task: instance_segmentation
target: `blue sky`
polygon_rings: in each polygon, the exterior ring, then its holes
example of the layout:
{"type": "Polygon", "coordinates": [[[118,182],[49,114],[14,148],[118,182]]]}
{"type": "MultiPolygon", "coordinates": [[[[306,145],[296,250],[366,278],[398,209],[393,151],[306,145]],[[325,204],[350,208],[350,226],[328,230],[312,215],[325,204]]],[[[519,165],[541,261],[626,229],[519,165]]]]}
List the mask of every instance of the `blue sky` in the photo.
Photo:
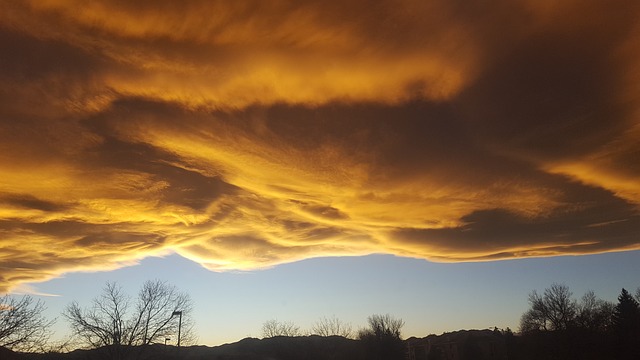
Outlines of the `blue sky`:
{"type": "Polygon", "coordinates": [[[294,322],[303,329],[308,329],[322,316],[335,316],[357,328],[365,324],[367,316],[378,313],[388,313],[405,320],[404,337],[420,336],[448,331],[497,327],[517,329],[520,315],[527,309],[527,296],[533,289],[542,290],[554,282],[564,283],[570,287],[577,299],[590,288],[601,298],[614,302],[622,287],[634,291],[640,284],[640,251],[581,256],[572,256],[473,263],[434,263],[421,260],[382,255],[309,259],[268,269],[248,272],[212,272],[178,255],[144,259],[137,265],[108,272],[67,274],[63,277],[34,285],[40,292],[60,295],[56,297],[42,297],[48,308],[46,316],[59,318],[55,328],[58,337],[67,332],[67,324],[59,314],[72,299],[86,305],[98,294],[106,281],[116,281],[133,296],[144,281],[155,278],[168,281],[191,295],[195,303],[196,330],[201,344],[214,345],[237,341],[247,336],[260,337],[262,323],[270,319],[294,322]]]}

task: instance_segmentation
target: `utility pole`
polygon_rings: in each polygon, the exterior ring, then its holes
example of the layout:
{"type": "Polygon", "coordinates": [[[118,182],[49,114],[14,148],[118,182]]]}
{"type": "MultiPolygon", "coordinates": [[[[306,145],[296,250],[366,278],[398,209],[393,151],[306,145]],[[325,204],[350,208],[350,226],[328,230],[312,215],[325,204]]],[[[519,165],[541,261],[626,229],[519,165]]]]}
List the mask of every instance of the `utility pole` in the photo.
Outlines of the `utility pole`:
{"type": "Polygon", "coordinates": [[[180,347],[181,335],[181,325],[182,311],[174,311],[172,314],[172,316],[176,316],[177,315],[179,316],[179,320],[178,335],[177,346],[180,347]]]}

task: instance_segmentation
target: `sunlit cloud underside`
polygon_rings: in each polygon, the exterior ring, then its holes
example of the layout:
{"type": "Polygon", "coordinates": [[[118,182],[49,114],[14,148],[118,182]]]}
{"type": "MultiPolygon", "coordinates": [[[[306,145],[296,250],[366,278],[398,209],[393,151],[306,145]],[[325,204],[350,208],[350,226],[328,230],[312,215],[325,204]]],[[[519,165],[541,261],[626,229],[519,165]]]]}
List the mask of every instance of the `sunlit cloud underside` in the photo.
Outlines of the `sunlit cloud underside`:
{"type": "Polygon", "coordinates": [[[438,261],[477,261],[640,249],[640,30],[638,2],[500,1],[479,5],[446,1],[182,1],[2,1],[0,10],[0,292],[22,284],[46,280],[66,272],[107,270],[129,265],[147,256],[177,253],[215,271],[256,269],[313,257],[385,253],[438,261]]]}

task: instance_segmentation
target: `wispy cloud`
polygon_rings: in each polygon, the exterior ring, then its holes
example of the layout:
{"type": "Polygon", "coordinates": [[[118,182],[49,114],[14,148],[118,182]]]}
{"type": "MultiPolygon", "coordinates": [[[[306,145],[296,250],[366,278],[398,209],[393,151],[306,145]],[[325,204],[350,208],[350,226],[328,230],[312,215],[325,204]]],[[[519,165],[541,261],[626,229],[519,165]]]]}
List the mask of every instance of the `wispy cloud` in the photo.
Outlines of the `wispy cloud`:
{"type": "Polygon", "coordinates": [[[348,256],[382,252],[441,261],[474,261],[639,249],[640,145],[639,100],[640,12],[634,0],[616,4],[576,2],[504,1],[481,6],[455,1],[246,2],[92,1],[54,1],[0,2],[0,234],[0,291],[74,271],[115,269],[145,257],[174,251],[213,270],[256,269],[316,256],[348,256]]]}
{"type": "Polygon", "coordinates": [[[60,296],[60,295],[41,292],[34,285],[23,283],[21,283],[13,288],[11,292],[12,294],[17,295],[32,295],[50,297],[56,297],[60,296]]]}

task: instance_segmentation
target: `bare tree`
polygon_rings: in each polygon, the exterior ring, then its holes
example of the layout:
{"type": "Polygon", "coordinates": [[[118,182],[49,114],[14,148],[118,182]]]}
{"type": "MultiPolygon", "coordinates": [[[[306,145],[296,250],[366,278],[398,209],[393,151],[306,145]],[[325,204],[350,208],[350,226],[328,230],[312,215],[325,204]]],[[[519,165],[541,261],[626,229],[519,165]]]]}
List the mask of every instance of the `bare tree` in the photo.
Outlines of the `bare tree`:
{"type": "Polygon", "coordinates": [[[526,332],[536,330],[564,330],[570,327],[575,320],[578,306],[576,301],[572,297],[572,293],[566,285],[554,283],[549,288],[545,289],[544,294],[540,295],[534,290],[529,296],[529,301],[531,308],[521,317],[521,331],[526,332]]]}
{"type": "Polygon", "coordinates": [[[358,335],[359,340],[364,344],[368,359],[378,359],[383,360],[400,359],[404,358],[404,347],[401,335],[401,330],[405,322],[401,319],[395,318],[388,314],[384,315],[375,314],[368,318],[368,327],[363,329],[359,330],[358,335]]]}
{"type": "Polygon", "coordinates": [[[91,307],[83,310],[78,303],[74,301],[64,310],[63,315],[70,323],[72,329],[72,333],[79,337],[80,341],[86,345],[95,348],[108,345],[121,345],[123,338],[131,338],[127,328],[125,326],[125,320],[126,312],[129,306],[129,298],[123,293],[121,288],[114,283],[108,282],[103,289],[103,293],[99,296],[93,299],[91,307]]]}
{"type": "Polygon", "coordinates": [[[163,342],[165,338],[169,335],[178,333],[178,325],[181,325],[180,338],[180,344],[190,343],[194,341],[192,328],[193,324],[192,318],[188,315],[192,312],[192,303],[189,295],[178,291],[176,287],[160,281],[146,281],[139,293],[138,300],[135,313],[137,317],[131,325],[132,329],[132,335],[136,340],[134,342],[145,344],[149,344],[157,342],[163,342]],[[181,323],[174,321],[173,314],[182,312],[181,323]]]}
{"type": "Polygon", "coordinates": [[[292,337],[299,336],[302,334],[299,327],[291,322],[287,321],[285,322],[281,322],[275,319],[267,321],[263,324],[262,331],[264,338],[270,338],[280,336],[292,337]]]}
{"type": "Polygon", "coordinates": [[[577,311],[577,302],[572,297],[572,293],[566,285],[556,284],[552,284],[550,288],[545,289],[544,298],[545,304],[547,308],[549,320],[555,330],[563,329],[567,329],[575,319],[577,311]]]}
{"type": "Polygon", "coordinates": [[[546,322],[541,314],[535,311],[535,309],[531,308],[524,313],[521,317],[520,322],[520,332],[525,333],[536,331],[546,330],[546,322]]]}
{"type": "Polygon", "coordinates": [[[19,298],[6,295],[0,298],[0,346],[19,351],[35,351],[43,349],[49,338],[49,328],[56,320],[47,320],[43,317],[42,313],[45,309],[43,302],[39,300],[34,302],[33,298],[27,295],[19,298]]]}
{"type": "Polygon", "coordinates": [[[404,325],[404,321],[401,319],[395,318],[388,314],[382,315],[376,314],[368,317],[368,321],[369,327],[359,331],[359,336],[361,339],[363,335],[373,335],[377,337],[389,336],[400,339],[401,337],[401,330],[404,325]]]}
{"type": "Polygon", "coordinates": [[[615,305],[610,302],[598,299],[593,291],[589,291],[584,294],[577,308],[577,314],[576,319],[577,325],[584,329],[586,329],[597,332],[605,332],[611,325],[611,320],[615,305]]]}
{"type": "Polygon", "coordinates": [[[83,309],[75,302],[71,303],[65,310],[63,314],[71,324],[72,331],[84,345],[94,348],[105,346],[114,346],[118,348],[122,345],[130,346],[150,344],[156,342],[163,342],[167,335],[177,336],[180,331],[180,343],[189,343],[194,338],[192,328],[193,321],[191,317],[192,303],[188,294],[179,292],[175,287],[158,280],[145,282],[140,291],[134,306],[132,308],[130,297],[123,293],[121,287],[114,283],[107,283],[101,295],[95,298],[89,308],[83,309]],[[175,314],[181,314],[182,327],[178,332],[179,321],[175,314]]]}
{"type": "Polygon", "coordinates": [[[341,336],[347,338],[351,338],[353,334],[352,328],[350,324],[342,322],[342,321],[334,316],[335,317],[329,318],[325,317],[319,320],[313,325],[312,330],[315,334],[322,336],[341,336]]]}

